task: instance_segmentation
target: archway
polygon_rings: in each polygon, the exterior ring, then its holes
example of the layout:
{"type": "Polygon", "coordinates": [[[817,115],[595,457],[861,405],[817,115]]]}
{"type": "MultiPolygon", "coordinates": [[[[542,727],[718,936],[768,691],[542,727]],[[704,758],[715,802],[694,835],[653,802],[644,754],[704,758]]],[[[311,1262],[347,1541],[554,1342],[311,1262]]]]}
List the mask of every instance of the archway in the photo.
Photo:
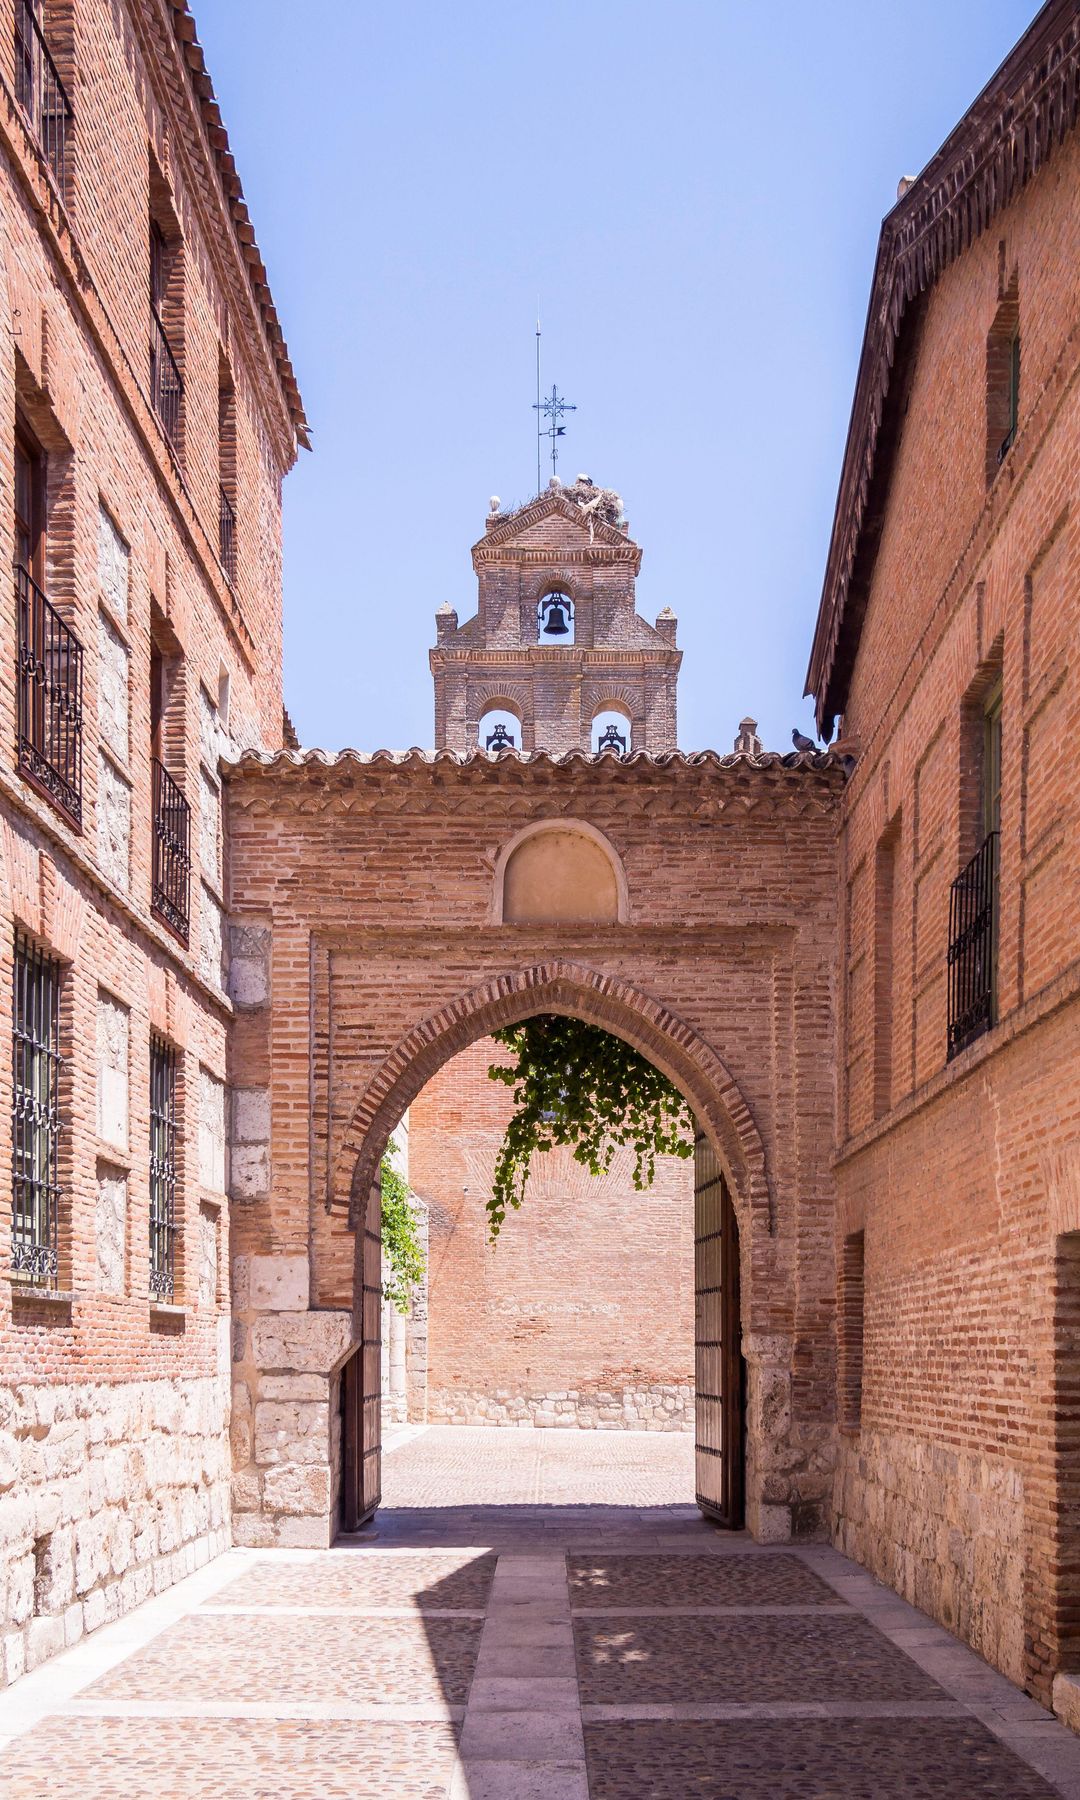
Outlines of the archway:
{"type": "Polygon", "coordinates": [[[742,1358],[740,1246],[736,1207],[740,1193],[747,1235],[753,1230],[753,1190],[760,1181],[766,1203],[758,1228],[769,1232],[763,1153],[744,1103],[736,1124],[722,1095],[735,1087],[719,1059],[686,1027],[635,991],[579,967],[555,965],[486,985],[409,1034],[372,1081],[353,1119],[368,1117],[353,1176],[352,1201],[356,1235],[354,1324],[357,1346],[342,1372],[342,1526],[351,1532],[374,1513],[381,1499],[380,1377],[381,1283],[380,1198],[377,1170],[390,1131],[433,1074],[456,1053],[497,1027],[541,1013],[560,1012],[597,1024],[632,1043],[680,1087],[698,1118],[694,1176],[695,1412],[695,1496],[702,1511],[723,1526],[738,1527],[743,1522],[745,1377],[742,1358]]]}

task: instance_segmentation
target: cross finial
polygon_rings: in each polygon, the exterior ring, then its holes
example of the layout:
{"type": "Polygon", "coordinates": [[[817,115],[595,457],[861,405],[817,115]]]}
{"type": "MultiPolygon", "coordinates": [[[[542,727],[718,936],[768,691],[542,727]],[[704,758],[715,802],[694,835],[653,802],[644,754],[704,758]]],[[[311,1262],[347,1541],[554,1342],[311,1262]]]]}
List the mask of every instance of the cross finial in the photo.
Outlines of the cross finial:
{"type": "Polygon", "coordinates": [[[555,475],[558,453],[558,441],[565,433],[566,428],[560,421],[565,412],[576,410],[576,406],[558,395],[557,388],[554,383],[550,395],[534,404],[532,409],[538,412],[538,439],[544,435],[550,440],[552,474],[555,475]],[[541,430],[541,418],[546,418],[550,421],[546,430],[541,430]]]}

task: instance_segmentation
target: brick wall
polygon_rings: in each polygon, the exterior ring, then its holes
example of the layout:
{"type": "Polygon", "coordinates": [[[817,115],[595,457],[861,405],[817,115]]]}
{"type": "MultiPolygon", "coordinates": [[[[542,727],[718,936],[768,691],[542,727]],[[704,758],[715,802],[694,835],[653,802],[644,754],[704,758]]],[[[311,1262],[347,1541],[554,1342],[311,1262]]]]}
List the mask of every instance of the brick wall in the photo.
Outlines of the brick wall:
{"type": "MultiPolygon", "coordinates": [[[[47,11],[74,109],[63,198],[12,95],[12,7],[0,13],[0,392],[0,568],[10,570],[15,552],[11,506],[16,411],[47,453],[45,544],[38,580],[84,648],[82,831],[19,774],[16,763],[16,605],[10,584],[0,608],[0,1045],[11,1045],[13,940],[16,925],[62,965],[59,1269],[54,1293],[33,1293],[9,1271],[10,1232],[0,1234],[0,1503],[6,1523],[0,1560],[2,1670],[6,1679],[183,1574],[228,1542],[229,1307],[224,1084],[230,1003],[224,990],[220,833],[200,825],[200,808],[220,806],[218,756],[229,740],[280,744],[280,480],[296,440],[180,43],[163,37],[156,8],[77,3],[47,11]],[[150,398],[148,246],[152,152],[183,235],[183,280],[175,315],[184,382],[183,435],[171,446],[150,398]],[[193,809],[190,926],[187,945],[152,910],[151,643],[166,663],[162,758],[193,809]],[[159,1306],[149,1299],[150,1034],[171,1044],[177,1059],[177,1241],[175,1293],[159,1306]],[[235,387],[236,577],[227,580],[219,552],[218,351],[226,353],[235,387]]],[[[12,1063],[0,1055],[0,1166],[11,1167],[12,1063]]]]}
{"type": "Polygon", "coordinates": [[[593,1178],[563,1149],[535,1159],[523,1208],[509,1215],[494,1249],[488,1243],[485,1207],[501,1137],[512,1110],[510,1090],[488,1078],[487,1067],[509,1053],[489,1038],[448,1061],[410,1107],[410,1182],[429,1208],[428,1418],[473,1424],[518,1422],[637,1430],[693,1427],[693,1170],[691,1162],[662,1158],[650,1190],[634,1191],[630,1153],[621,1151],[608,1175],[593,1178]]]}
{"type": "MultiPolygon", "coordinates": [[[[744,1343],[749,1368],[748,1487],[752,1527],[762,1536],[819,1528],[830,1483],[834,1424],[833,1195],[828,1163],[833,1097],[832,995],[835,962],[836,798],[844,777],[838,764],[785,767],[776,759],[687,762],[508,762],[299,756],[242,759],[226,781],[235,972],[242,961],[245,998],[232,1031],[231,1080],[246,1092],[266,1094],[270,1134],[257,1182],[232,1185],[236,1345],[234,1530],[245,1543],[326,1543],[334,1530],[336,1378],[354,1338],[354,1236],[348,1221],[351,1196],[367,1194],[385,1140],[443,1063],[500,1024],[536,1011],[567,1010],[622,1034],[680,1083],[729,1168],[740,1223],[744,1343]],[[628,909],[623,923],[498,924],[495,885],[501,850],[527,825],[586,820],[612,848],[624,871],[628,909]],[[277,1410],[285,1393],[296,1411],[285,1428],[277,1410]]],[[[424,1195],[413,1142],[411,1180],[424,1195]]]]}
{"type": "Polygon", "coordinates": [[[843,729],[863,746],[846,798],[842,845],[845,904],[837,1236],[865,1239],[861,1417],[850,1403],[835,1492],[839,1544],[975,1644],[989,1659],[1047,1699],[1053,1672],[1073,1657],[1061,1503],[1074,1455],[1066,1415],[1056,1411],[1052,1321],[1060,1236],[1076,1228],[1080,1174],[1079,762],[1073,751],[1080,707],[1074,649],[1080,624],[1080,544],[1074,506],[1079,459],[1080,146],[1072,136],[995,222],[931,287],[913,332],[914,356],[843,729]],[[982,838],[983,706],[999,679],[1003,693],[997,1024],[949,1063],[946,1055],[949,886],[982,838]],[[987,457],[988,432],[998,433],[995,345],[1004,307],[1020,327],[1021,361],[1018,435],[1001,460],[987,457]]]}

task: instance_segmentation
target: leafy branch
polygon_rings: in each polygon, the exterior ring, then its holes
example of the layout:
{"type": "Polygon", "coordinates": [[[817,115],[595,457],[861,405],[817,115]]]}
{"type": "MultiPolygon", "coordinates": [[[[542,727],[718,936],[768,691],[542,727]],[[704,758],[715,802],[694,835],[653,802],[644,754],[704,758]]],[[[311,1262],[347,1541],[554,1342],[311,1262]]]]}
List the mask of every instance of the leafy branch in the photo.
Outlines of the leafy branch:
{"type": "Polygon", "coordinates": [[[380,1165],[382,1209],[381,1237],[382,1247],[390,1266],[390,1273],[383,1286],[384,1297],[403,1315],[408,1313],[413,1289],[422,1281],[425,1269],[424,1254],[418,1237],[418,1214],[411,1201],[408,1185],[391,1160],[397,1148],[392,1139],[380,1165]]]}
{"type": "Polygon", "coordinates": [[[618,1148],[628,1146],[634,1153],[633,1185],[640,1191],[652,1183],[657,1155],[691,1156],[693,1152],[693,1118],[686,1100],[672,1082],[622,1039],[587,1023],[560,1015],[543,1014],[494,1032],[493,1037],[513,1054],[513,1063],[490,1065],[488,1076],[512,1088],[515,1107],[496,1160],[492,1194],[487,1203],[490,1239],[497,1238],[509,1208],[521,1207],[533,1155],[560,1146],[571,1147],[574,1158],[595,1176],[608,1172],[618,1148]]]}

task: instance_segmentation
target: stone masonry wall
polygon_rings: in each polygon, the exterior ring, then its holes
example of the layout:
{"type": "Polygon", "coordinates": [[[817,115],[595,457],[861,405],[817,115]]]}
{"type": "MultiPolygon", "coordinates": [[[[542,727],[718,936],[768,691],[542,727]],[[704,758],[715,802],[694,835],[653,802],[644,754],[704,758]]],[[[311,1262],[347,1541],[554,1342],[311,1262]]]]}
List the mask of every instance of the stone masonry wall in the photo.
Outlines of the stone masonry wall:
{"type": "Polygon", "coordinates": [[[0,1672],[7,1683],[104,1623],[109,1623],[219,1554],[229,1543],[229,1442],[223,1424],[228,1412],[228,1333],[223,1320],[221,1373],[213,1377],[150,1380],[112,1384],[51,1382],[0,1387],[0,1525],[4,1626],[0,1633],[0,1672]]]}
{"type": "Polygon", "coordinates": [[[693,1428],[693,1163],[661,1158],[652,1189],[638,1194],[632,1185],[630,1153],[620,1152],[607,1176],[591,1177],[565,1149],[536,1158],[523,1207],[509,1215],[495,1247],[488,1245],[485,1204],[503,1131],[513,1109],[510,1091],[487,1077],[488,1066],[508,1054],[493,1039],[483,1039],[445,1064],[410,1108],[410,1181],[428,1204],[430,1225],[428,1312],[428,1418],[448,1422],[643,1429],[693,1428]]]}

